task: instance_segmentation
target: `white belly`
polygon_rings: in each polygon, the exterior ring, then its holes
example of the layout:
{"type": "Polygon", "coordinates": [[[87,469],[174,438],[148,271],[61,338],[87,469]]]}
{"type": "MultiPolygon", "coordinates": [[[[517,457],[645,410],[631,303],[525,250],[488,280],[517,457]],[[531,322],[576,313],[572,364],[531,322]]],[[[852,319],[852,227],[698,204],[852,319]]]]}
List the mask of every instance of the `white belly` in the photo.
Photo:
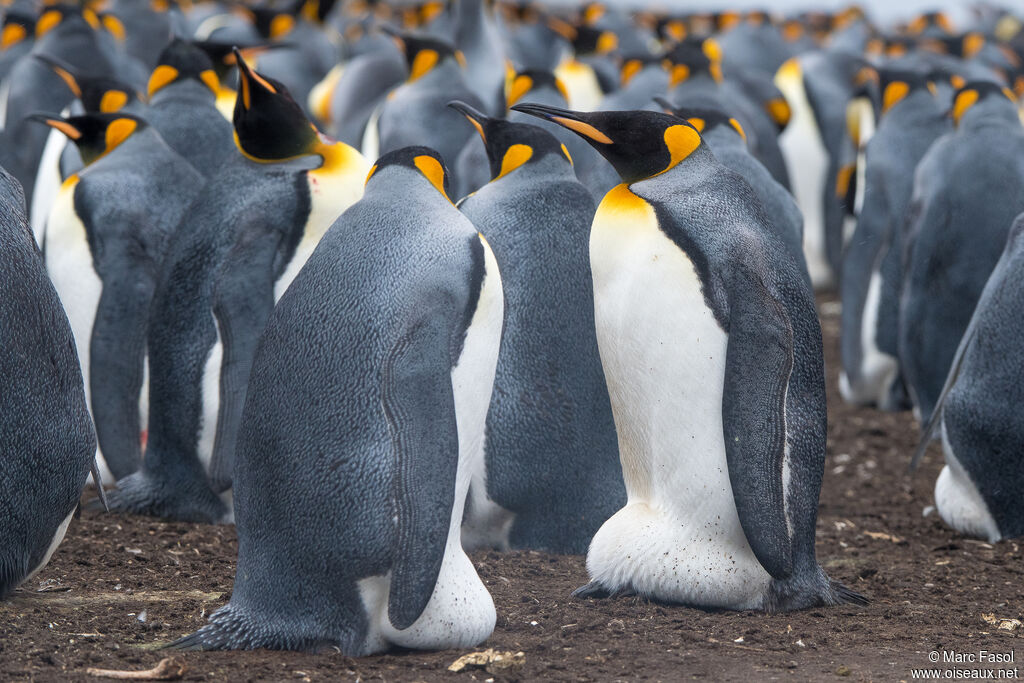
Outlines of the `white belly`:
{"type": "Polygon", "coordinates": [[[497,264],[489,247],[485,247],[486,275],[476,310],[465,339],[462,355],[451,373],[459,439],[459,457],[455,488],[455,497],[444,556],[436,585],[424,612],[408,629],[398,630],[391,625],[387,613],[387,600],[391,575],[365,578],[359,582],[361,597],[370,619],[370,627],[365,652],[379,652],[393,645],[415,649],[441,649],[470,647],[479,644],[491,634],[497,618],[492,599],[460,543],[460,529],[465,501],[473,471],[482,465],[486,415],[490,400],[497,361],[503,320],[503,294],[497,264]]]}
{"type": "Polygon", "coordinates": [[[942,440],[945,457],[947,463],[940,473],[935,486],[935,495],[936,507],[941,517],[949,526],[966,535],[985,539],[993,543],[1001,539],[1002,535],[984,500],[973,482],[956,457],[943,424],[942,429],[942,440]]]}
{"type": "Polygon", "coordinates": [[[805,93],[800,73],[784,66],[776,77],[775,82],[790,104],[792,114],[790,122],[779,138],[779,143],[789,171],[793,193],[804,217],[804,253],[812,282],[817,289],[831,284],[832,274],[826,257],[825,240],[824,192],[829,158],[812,110],[805,93]]]}
{"type": "Polygon", "coordinates": [[[757,607],[770,579],[749,547],[738,518],[725,457],[722,410],[727,339],[704,300],[698,276],[691,260],[658,228],[653,214],[631,221],[632,229],[608,212],[598,210],[591,237],[591,256],[595,290],[595,318],[598,343],[616,425],[628,499],[627,506],[606,522],[592,541],[587,562],[591,577],[609,588],[630,588],[660,599],[697,605],[742,608],[757,607]]]}
{"type": "Polygon", "coordinates": [[[55,129],[51,129],[46,141],[35,180],[30,210],[30,224],[37,243],[42,247],[47,218],[59,193],[62,182],[60,171],[60,160],[67,143],[67,137],[55,129]]]}
{"type": "Polygon", "coordinates": [[[62,541],[66,534],[70,522],[74,514],[74,508],[61,523],[55,533],[41,562],[35,567],[31,571],[25,579],[23,583],[28,581],[35,577],[49,562],[53,554],[62,541]]]}
{"type": "Polygon", "coordinates": [[[201,384],[202,421],[200,425],[197,446],[198,455],[204,469],[208,474],[214,448],[219,411],[220,393],[220,379],[223,357],[223,346],[219,326],[211,311],[211,317],[217,333],[216,339],[207,356],[204,367],[201,384]]]}
{"type": "Polygon", "coordinates": [[[303,234],[292,258],[275,284],[274,289],[275,302],[279,300],[290,285],[315,249],[322,237],[340,215],[362,197],[365,180],[370,168],[369,164],[353,155],[352,159],[342,172],[323,172],[311,171],[307,176],[310,190],[311,208],[303,234]]]}
{"type": "Polygon", "coordinates": [[[592,67],[574,59],[567,59],[555,69],[555,75],[565,86],[568,93],[568,104],[574,111],[593,111],[598,108],[604,96],[595,72],[592,67]]]}
{"type": "Polygon", "coordinates": [[[380,115],[384,105],[381,102],[371,115],[366,125],[360,147],[361,152],[366,159],[375,160],[380,156],[379,123],[380,115]]]}
{"type": "Polygon", "coordinates": [[[877,344],[878,316],[882,284],[881,274],[877,269],[871,273],[861,321],[861,362],[859,382],[851,383],[845,373],[840,374],[840,391],[845,400],[854,404],[883,406],[887,404],[889,391],[898,374],[898,366],[896,358],[880,350],[877,344]]]}
{"type": "Polygon", "coordinates": [[[78,177],[73,176],[61,187],[48,220],[48,241],[45,258],[46,268],[69,319],[84,380],[86,396],[91,410],[91,397],[89,365],[92,330],[102,291],[102,282],[94,268],[85,227],[74,210],[74,192],[78,177]]]}

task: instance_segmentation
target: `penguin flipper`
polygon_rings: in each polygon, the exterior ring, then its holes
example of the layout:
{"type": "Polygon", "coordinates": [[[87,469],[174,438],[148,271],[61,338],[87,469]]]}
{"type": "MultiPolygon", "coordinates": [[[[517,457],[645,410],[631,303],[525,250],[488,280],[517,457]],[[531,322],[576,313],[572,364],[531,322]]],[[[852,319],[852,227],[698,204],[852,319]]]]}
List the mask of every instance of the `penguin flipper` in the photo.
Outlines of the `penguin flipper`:
{"type": "Polygon", "coordinates": [[[212,307],[219,329],[223,350],[219,387],[220,397],[214,445],[210,463],[209,478],[213,491],[220,493],[232,487],[234,457],[251,367],[260,335],[274,308],[273,274],[274,261],[280,247],[280,233],[275,230],[242,241],[235,245],[227,256],[217,278],[213,293],[212,307]]]}
{"type": "Polygon", "coordinates": [[[762,566],[776,579],[785,578],[792,572],[792,543],[789,537],[784,501],[783,463],[786,446],[786,423],[785,408],[788,384],[793,365],[793,331],[785,308],[767,289],[759,277],[752,273],[743,272],[741,285],[733,288],[730,305],[723,405],[723,418],[726,458],[736,507],[741,525],[752,550],[762,566]]]}
{"type": "Polygon", "coordinates": [[[441,568],[451,521],[459,447],[454,394],[451,378],[450,335],[442,312],[429,311],[409,326],[387,354],[382,374],[382,401],[395,454],[392,494],[397,515],[397,536],[388,602],[388,617],[393,626],[400,630],[410,627],[423,612],[431,597],[441,568]]]}
{"type": "Polygon", "coordinates": [[[143,380],[149,307],[156,284],[143,268],[132,269],[109,274],[105,277],[92,332],[89,358],[81,361],[91,363],[90,381],[93,412],[97,435],[103,456],[115,478],[121,479],[138,470],[141,463],[141,431],[139,403],[143,380]]]}

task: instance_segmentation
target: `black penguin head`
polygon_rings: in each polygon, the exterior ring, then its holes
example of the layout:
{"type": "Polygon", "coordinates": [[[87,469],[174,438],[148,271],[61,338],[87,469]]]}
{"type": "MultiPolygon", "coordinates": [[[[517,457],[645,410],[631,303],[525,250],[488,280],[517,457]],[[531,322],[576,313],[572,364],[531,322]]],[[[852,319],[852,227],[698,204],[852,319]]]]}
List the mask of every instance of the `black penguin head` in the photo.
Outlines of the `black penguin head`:
{"type": "Polygon", "coordinates": [[[463,102],[455,101],[447,105],[465,116],[478,132],[484,144],[489,160],[492,180],[497,180],[524,165],[541,159],[550,154],[558,155],[572,163],[572,159],[564,145],[546,131],[533,125],[515,123],[502,119],[491,118],[463,102]]]}
{"type": "Polygon", "coordinates": [[[51,68],[65,83],[71,91],[81,102],[86,112],[114,113],[121,110],[130,102],[135,100],[139,97],[132,87],[117,80],[104,76],[94,76],[82,73],[70,65],[56,58],[39,52],[32,56],[51,68]]]}
{"type": "Polygon", "coordinates": [[[691,155],[701,144],[700,134],[690,124],[676,117],[661,113],[646,111],[577,112],[534,104],[519,104],[512,109],[551,121],[572,131],[583,138],[609,161],[625,183],[633,183],[666,172],[691,155]]]}
{"type": "Polygon", "coordinates": [[[246,15],[262,38],[274,41],[283,39],[292,32],[295,27],[297,19],[303,4],[302,0],[298,0],[284,7],[258,6],[250,5],[240,9],[246,15]]]}
{"type": "Polygon", "coordinates": [[[920,14],[907,24],[906,29],[906,33],[913,36],[932,36],[953,35],[955,32],[955,28],[947,15],[943,12],[938,11],[920,14]]]}
{"type": "Polygon", "coordinates": [[[446,8],[446,3],[439,0],[426,0],[426,1],[404,7],[401,12],[401,22],[404,28],[408,30],[415,30],[427,26],[445,12],[446,8]]]}
{"type": "Polygon", "coordinates": [[[513,73],[509,79],[506,89],[506,105],[510,107],[522,100],[524,96],[538,89],[549,88],[558,91],[568,103],[568,90],[562,81],[556,77],[552,71],[530,69],[513,73]]]}
{"type": "Polygon", "coordinates": [[[860,69],[855,77],[855,84],[861,92],[875,100],[874,104],[877,115],[883,115],[888,112],[897,104],[916,91],[926,89],[933,95],[937,92],[936,87],[929,74],[918,71],[894,67],[875,67],[865,66],[860,69]]]}
{"type": "Polygon", "coordinates": [[[32,114],[27,118],[47,124],[64,134],[75,143],[82,157],[83,162],[88,165],[113,150],[132,135],[147,127],[146,122],[141,118],[125,113],[92,113],[84,115],[62,118],[58,115],[42,114],[32,114]]]}
{"type": "Polygon", "coordinates": [[[954,125],[959,126],[965,113],[981,102],[987,100],[1008,100],[1009,112],[1016,110],[1016,98],[1014,92],[1008,88],[997,83],[989,81],[970,81],[954,93],[952,108],[950,112],[954,125]]]}
{"type": "Polygon", "coordinates": [[[687,38],[690,32],[685,19],[675,16],[661,16],[656,19],[655,26],[656,35],[663,41],[670,44],[676,44],[681,42],[687,38]]]}
{"type": "Polygon", "coordinates": [[[450,188],[448,171],[439,153],[430,148],[421,146],[411,146],[390,152],[379,158],[368,174],[367,185],[379,171],[389,166],[402,166],[413,169],[425,177],[435,189],[450,201],[449,194],[450,188]]]}
{"type": "Polygon", "coordinates": [[[710,39],[687,39],[675,46],[665,54],[663,64],[670,74],[670,87],[674,87],[698,74],[707,74],[718,83],[722,81],[722,53],[717,41],[710,39]]]}
{"type": "Polygon", "coordinates": [[[99,29],[101,25],[99,18],[91,9],[84,9],[73,5],[51,4],[43,7],[35,23],[35,35],[36,39],[42,38],[61,25],[86,24],[95,30],[99,29]]]}
{"type": "Polygon", "coordinates": [[[35,32],[36,17],[33,15],[8,9],[4,14],[3,27],[0,31],[0,51],[5,50],[25,40],[35,32]]]}
{"type": "Polygon", "coordinates": [[[433,37],[400,32],[385,24],[380,30],[392,36],[405,56],[409,70],[408,82],[416,81],[431,71],[439,65],[450,60],[457,63],[464,68],[466,63],[463,54],[449,43],[433,37]]]}
{"type": "Polygon", "coordinates": [[[679,106],[662,97],[655,97],[655,101],[661,106],[666,113],[686,121],[701,134],[719,127],[724,127],[736,134],[745,141],[747,136],[738,120],[721,110],[708,107],[695,107],[679,106]]]}
{"type": "Polygon", "coordinates": [[[171,83],[187,79],[193,79],[205,84],[215,95],[220,88],[220,83],[210,57],[198,47],[180,38],[174,38],[159,56],[157,64],[150,77],[147,87],[149,98],[171,83]]]}
{"type": "Polygon", "coordinates": [[[574,53],[578,57],[597,55],[601,56],[611,54],[618,49],[619,41],[618,37],[613,31],[600,29],[587,25],[573,26],[575,35],[571,40],[574,53]]]}
{"type": "Polygon", "coordinates": [[[319,139],[318,133],[282,83],[258,73],[250,68],[240,53],[236,50],[235,57],[239,70],[239,86],[233,116],[236,142],[241,151],[251,159],[265,162],[286,160],[300,155],[313,153],[319,139]]]}

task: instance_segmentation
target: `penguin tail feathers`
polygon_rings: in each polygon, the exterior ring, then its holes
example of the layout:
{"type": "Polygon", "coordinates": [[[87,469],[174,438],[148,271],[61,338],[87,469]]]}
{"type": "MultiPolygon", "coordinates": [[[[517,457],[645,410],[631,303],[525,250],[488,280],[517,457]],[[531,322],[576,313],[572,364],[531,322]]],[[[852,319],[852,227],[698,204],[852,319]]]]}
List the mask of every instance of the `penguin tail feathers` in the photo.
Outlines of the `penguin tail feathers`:
{"type": "Polygon", "coordinates": [[[832,604],[849,604],[861,606],[866,606],[870,602],[868,598],[836,581],[830,579],[829,586],[831,594],[832,604]]]}
{"type": "Polygon", "coordinates": [[[838,582],[829,579],[819,567],[815,572],[794,574],[784,579],[774,579],[765,597],[764,610],[770,613],[786,612],[825,606],[834,606],[846,604],[862,606],[867,605],[869,601],[866,597],[838,582]]]}

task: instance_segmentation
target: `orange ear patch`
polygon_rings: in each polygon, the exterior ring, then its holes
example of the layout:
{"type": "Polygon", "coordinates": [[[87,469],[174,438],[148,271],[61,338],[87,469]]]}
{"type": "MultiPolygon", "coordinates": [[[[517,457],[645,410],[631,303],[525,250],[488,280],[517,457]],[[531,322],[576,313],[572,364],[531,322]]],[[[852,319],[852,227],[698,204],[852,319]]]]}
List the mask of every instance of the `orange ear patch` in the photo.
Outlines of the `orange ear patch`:
{"type": "Polygon", "coordinates": [[[137,124],[136,120],[125,118],[119,118],[111,122],[106,129],[105,138],[106,150],[108,151],[120,144],[136,130],[137,124]]]}
{"type": "Polygon", "coordinates": [[[151,98],[157,92],[178,78],[179,73],[177,69],[169,65],[161,64],[156,67],[150,77],[147,88],[148,93],[151,98]]]}
{"type": "Polygon", "coordinates": [[[556,123],[590,139],[603,144],[613,144],[613,141],[605,134],[593,126],[584,122],[563,117],[553,117],[552,120],[556,123]]]}
{"type": "Polygon", "coordinates": [[[420,51],[415,55],[408,80],[410,82],[415,81],[423,76],[435,67],[441,57],[436,50],[429,49],[425,49],[420,51]]]}
{"type": "Polygon", "coordinates": [[[671,126],[665,130],[664,141],[671,155],[671,160],[668,167],[661,172],[666,172],[680,163],[696,150],[702,142],[699,134],[692,126],[680,125],[671,126]]]}
{"type": "Polygon", "coordinates": [[[512,80],[507,97],[507,106],[510,107],[520,101],[533,87],[533,79],[526,75],[518,75],[512,80]]]}
{"type": "Polygon", "coordinates": [[[112,113],[120,110],[127,104],[128,100],[127,94],[121,91],[111,90],[104,93],[99,104],[100,111],[104,113],[112,113]]]}
{"type": "Polygon", "coordinates": [[[955,124],[959,125],[960,120],[965,112],[978,101],[979,97],[978,91],[973,89],[969,89],[960,92],[956,97],[952,112],[952,116],[955,124]]]}
{"type": "Polygon", "coordinates": [[[500,179],[528,162],[533,157],[533,150],[530,146],[522,144],[514,144],[507,149],[502,161],[502,166],[499,174],[494,180],[500,179]]]}
{"type": "Polygon", "coordinates": [[[882,111],[885,112],[907,96],[910,90],[909,86],[906,82],[900,81],[894,81],[886,86],[883,95],[882,111]]]}
{"type": "Polygon", "coordinates": [[[442,165],[436,158],[426,155],[421,155],[414,158],[414,163],[417,168],[445,198],[450,200],[444,188],[445,171],[442,165]]]}

